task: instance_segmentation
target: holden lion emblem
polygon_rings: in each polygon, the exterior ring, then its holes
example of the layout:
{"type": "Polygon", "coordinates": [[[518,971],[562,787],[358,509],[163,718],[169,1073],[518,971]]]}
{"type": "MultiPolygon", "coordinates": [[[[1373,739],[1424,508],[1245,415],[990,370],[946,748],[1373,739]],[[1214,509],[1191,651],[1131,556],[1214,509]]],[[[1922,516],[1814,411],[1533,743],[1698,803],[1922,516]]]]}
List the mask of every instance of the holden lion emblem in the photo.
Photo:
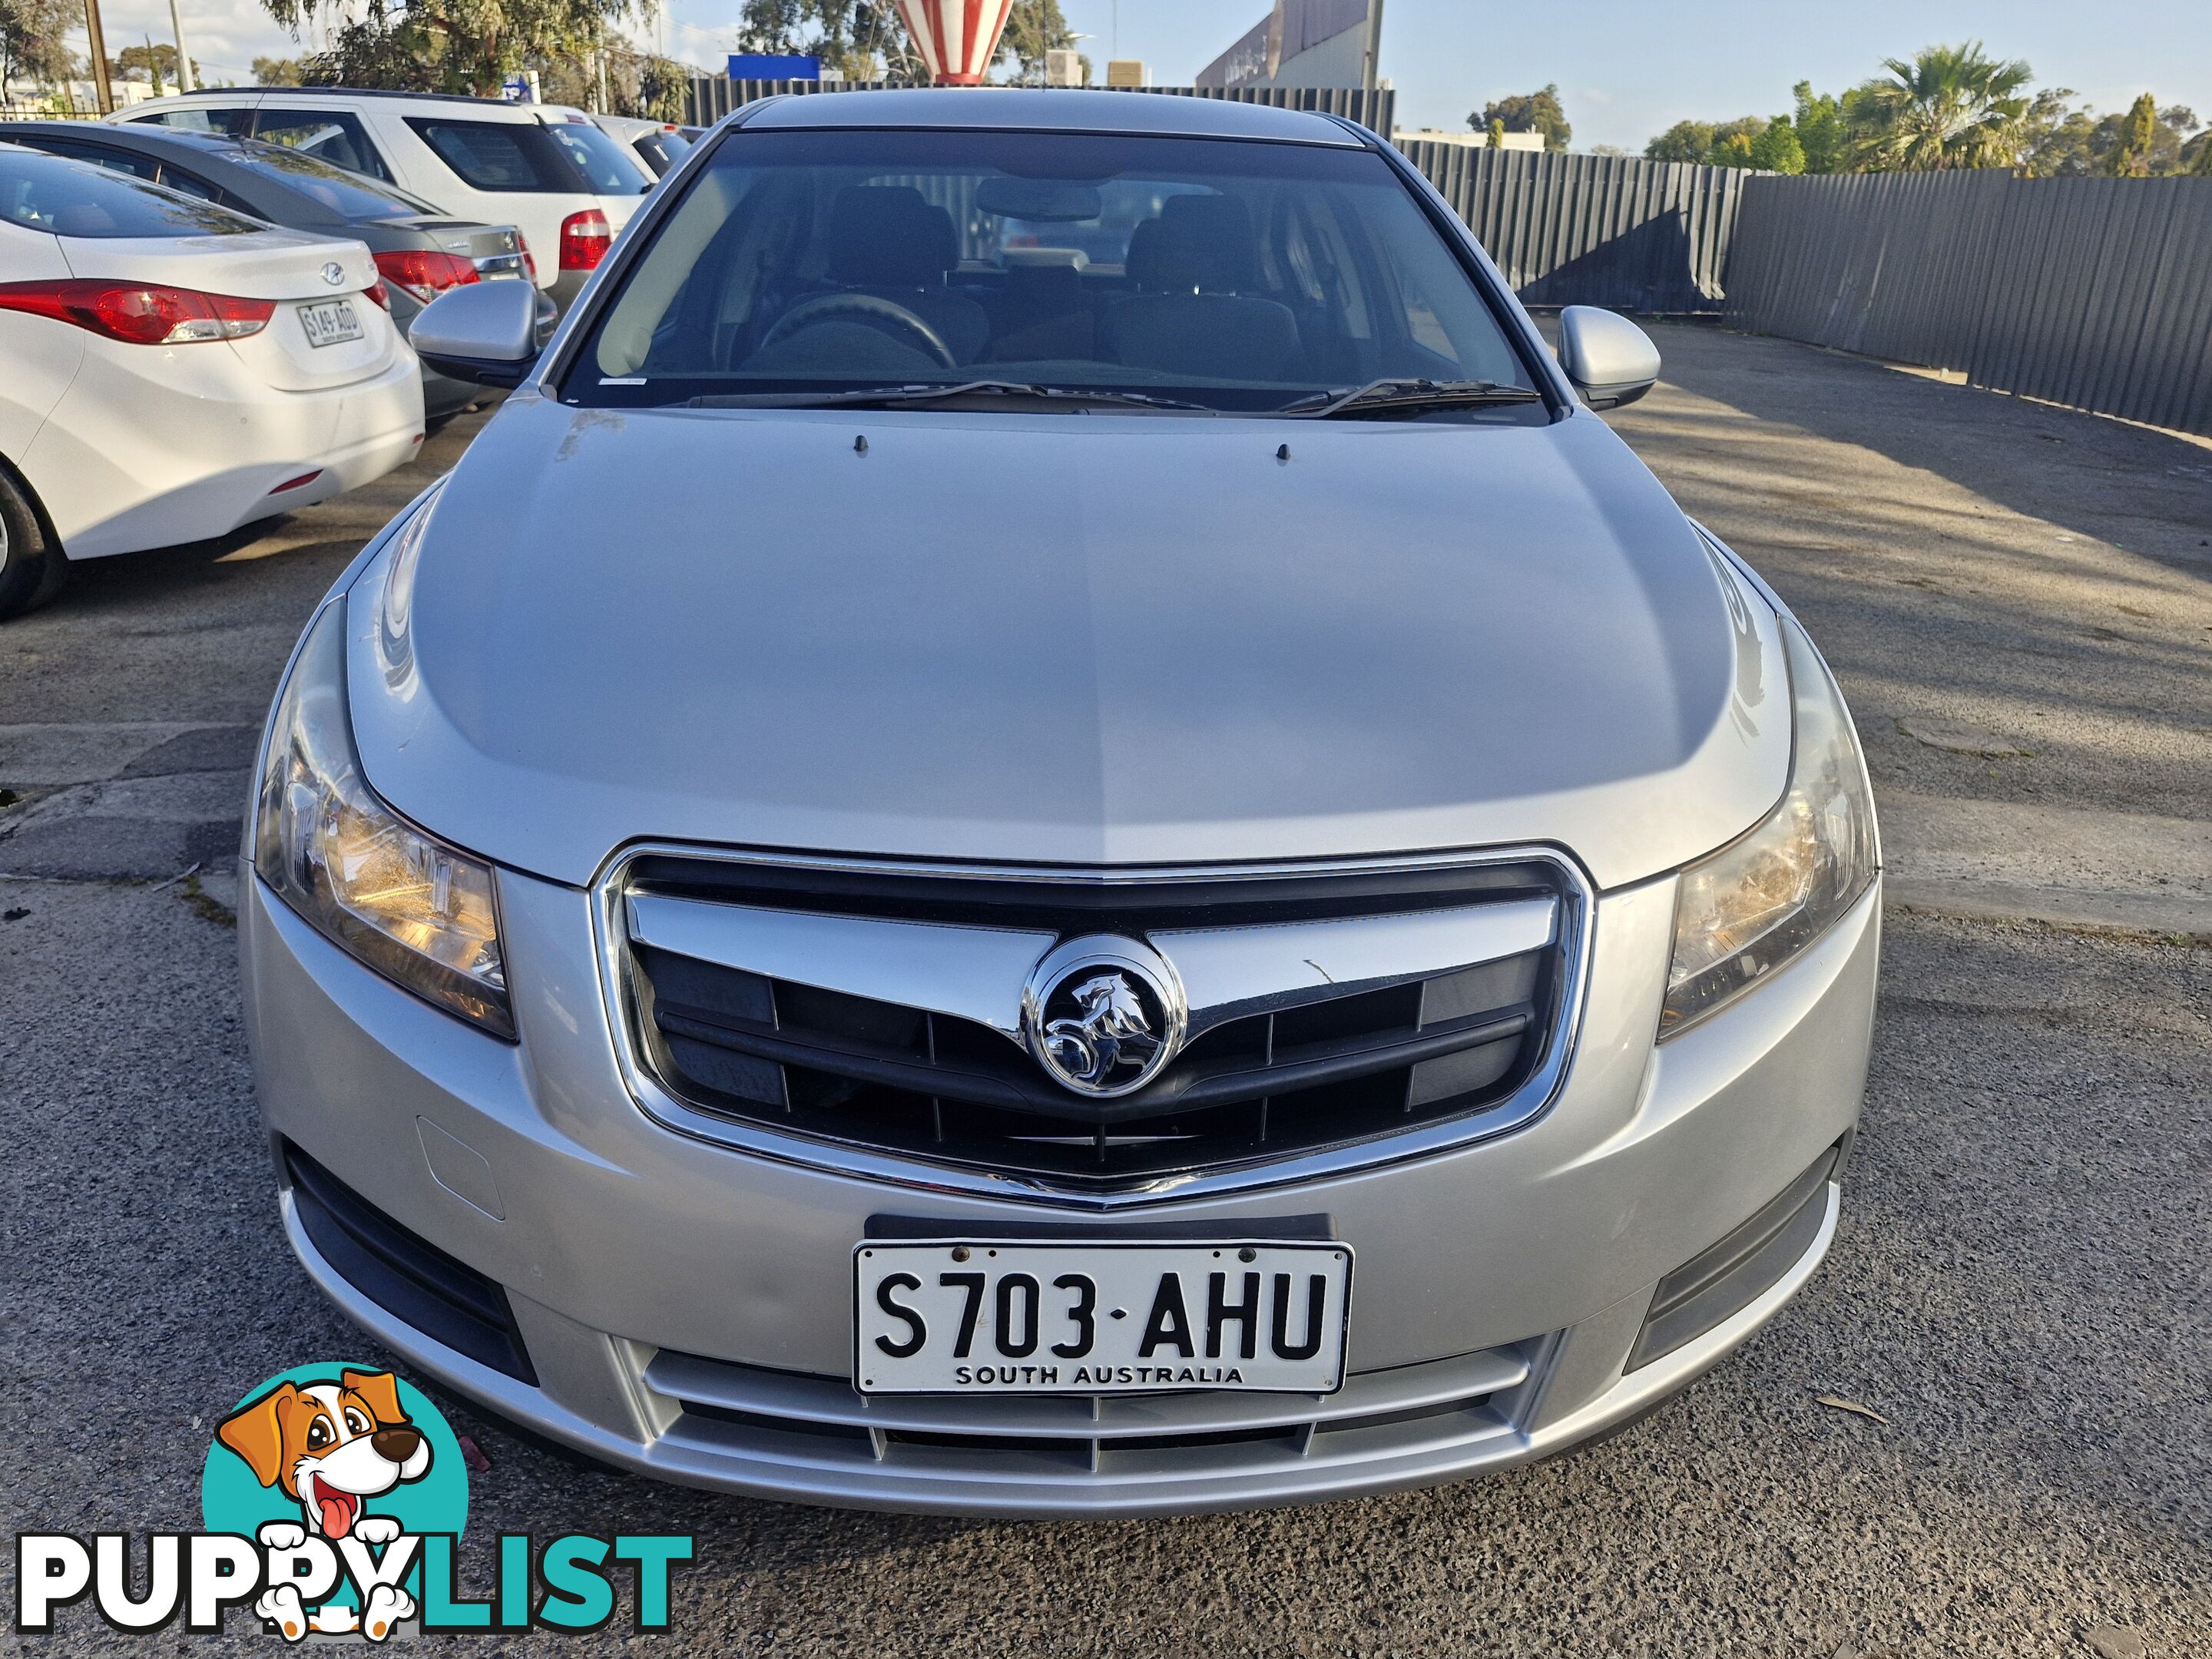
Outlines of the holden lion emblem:
{"type": "Polygon", "coordinates": [[[1033,969],[1024,995],[1024,1030],[1030,1051],[1055,1081],[1073,1092],[1095,1097],[1110,1097],[1131,1093],[1152,1080],[1173,1058],[1183,1041],[1188,1013],[1181,982],[1167,962],[1146,945],[1117,937],[1093,935],[1055,946],[1033,969]]]}

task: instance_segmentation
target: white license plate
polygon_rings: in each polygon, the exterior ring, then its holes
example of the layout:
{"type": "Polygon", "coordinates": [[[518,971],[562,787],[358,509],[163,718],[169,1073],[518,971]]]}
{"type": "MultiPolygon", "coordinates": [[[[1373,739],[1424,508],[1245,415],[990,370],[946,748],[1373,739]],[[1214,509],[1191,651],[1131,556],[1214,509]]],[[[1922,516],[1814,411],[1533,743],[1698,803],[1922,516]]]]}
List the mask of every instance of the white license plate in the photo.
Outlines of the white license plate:
{"type": "Polygon", "coordinates": [[[921,1243],[866,1243],[856,1248],[856,1385],[866,1394],[1104,1394],[1194,1388],[1327,1394],[1340,1387],[1353,1254],[1342,1243],[1103,1243],[947,1241],[921,1243]]]}
{"type": "Polygon", "coordinates": [[[317,348],[363,338],[363,331],[351,301],[343,299],[301,305],[296,308],[310,346],[317,348]]]}

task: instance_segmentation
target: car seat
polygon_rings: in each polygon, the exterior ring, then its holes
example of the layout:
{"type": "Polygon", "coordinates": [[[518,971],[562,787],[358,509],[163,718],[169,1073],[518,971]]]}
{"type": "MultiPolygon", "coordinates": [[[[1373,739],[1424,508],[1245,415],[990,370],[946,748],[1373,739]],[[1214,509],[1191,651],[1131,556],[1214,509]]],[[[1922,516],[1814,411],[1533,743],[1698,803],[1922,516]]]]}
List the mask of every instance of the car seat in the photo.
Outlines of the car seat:
{"type": "Polygon", "coordinates": [[[1214,194],[1170,197],[1159,216],[1139,225],[1132,235],[1125,270],[1140,292],[1118,301],[1105,318],[1105,349],[1123,364],[1200,377],[1269,380],[1284,378],[1301,350],[1296,318],[1286,306],[1247,291],[1258,286],[1258,245],[1249,208],[1242,199],[1214,194]]]}

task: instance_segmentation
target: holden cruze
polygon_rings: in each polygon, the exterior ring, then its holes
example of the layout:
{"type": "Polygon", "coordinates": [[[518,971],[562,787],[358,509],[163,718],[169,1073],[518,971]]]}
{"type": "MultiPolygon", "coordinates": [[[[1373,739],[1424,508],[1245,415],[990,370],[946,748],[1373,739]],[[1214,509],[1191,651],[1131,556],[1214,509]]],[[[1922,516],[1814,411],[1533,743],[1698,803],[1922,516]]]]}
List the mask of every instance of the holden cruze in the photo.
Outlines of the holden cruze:
{"type": "Polygon", "coordinates": [[[432,366],[516,388],[462,461],[370,544],[317,611],[285,675],[262,755],[240,925],[251,1030],[287,1231],[309,1273],[351,1317],[420,1370],[553,1439],[654,1477],[771,1497],[895,1509],[1096,1516],[1258,1505],[1428,1483],[1546,1456],[1652,1407],[1747,1339],[1806,1282],[1829,1245],[1863,1083],[1877,970],[1879,856],[1863,761],[1834,681],[1797,623],[1753,573],[1682,512],[1594,411],[1646,391],[1658,357],[1624,319],[1571,308],[1556,359],[1443,200],[1372,134],[1328,117],[1182,98],[983,90],[862,93],[755,103],[711,132],[646,206],[541,356],[522,284],[456,289],[413,331],[432,366]]]}

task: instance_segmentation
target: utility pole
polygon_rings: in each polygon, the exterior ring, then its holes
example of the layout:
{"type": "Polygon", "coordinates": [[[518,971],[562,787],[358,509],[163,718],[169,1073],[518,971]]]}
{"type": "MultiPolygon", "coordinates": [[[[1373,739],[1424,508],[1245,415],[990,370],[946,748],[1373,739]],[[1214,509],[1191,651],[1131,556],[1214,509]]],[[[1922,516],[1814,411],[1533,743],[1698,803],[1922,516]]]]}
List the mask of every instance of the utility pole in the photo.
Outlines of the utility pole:
{"type": "Polygon", "coordinates": [[[168,0],[178,58],[178,90],[181,93],[189,93],[196,90],[196,82],[181,22],[178,0],[168,0]]]}
{"type": "Polygon", "coordinates": [[[99,112],[103,116],[112,112],[114,107],[99,8],[99,0],[84,0],[89,48],[99,112]]]}

